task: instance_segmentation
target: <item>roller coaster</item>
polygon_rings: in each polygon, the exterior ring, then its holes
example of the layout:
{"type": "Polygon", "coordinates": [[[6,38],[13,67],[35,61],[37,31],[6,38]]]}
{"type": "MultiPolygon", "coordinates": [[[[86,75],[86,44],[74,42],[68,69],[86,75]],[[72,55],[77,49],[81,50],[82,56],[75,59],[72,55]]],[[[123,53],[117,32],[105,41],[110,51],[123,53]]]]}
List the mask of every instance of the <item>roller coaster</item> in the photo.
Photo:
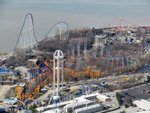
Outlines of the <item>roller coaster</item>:
{"type": "MultiPolygon", "coordinates": [[[[37,39],[35,32],[34,24],[34,20],[32,15],[33,14],[29,13],[25,16],[25,18],[23,22],[23,24],[19,33],[16,44],[14,50],[14,51],[18,49],[21,49],[30,48],[28,47],[32,48],[36,45],[37,45],[39,41],[37,39]]],[[[58,36],[63,39],[67,39],[69,35],[68,36],[68,32],[69,26],[68,28],[68,23],[64,21],[59,21],[61,22],[58,22],[51,27],[48,31],[44,37],[44,39],[51,38],[55,38],[56,35],[60,35],[58,36]],[[52,35],[50,37],[50,34],[54,34],[52,35]]]]}
{"type": "Polygon", "coordinates": [[[60,38],[67,39],[68,37],[70,35],[68,34],[69,26],[68,26],[68,23],[64,21],[57,22],[56,24],[55,24],[49,29],[49,31],[46,33],[45,38],[53,38],[56,34],[59,34],[59,36],[60,38]],[[51,36],[49,36],[50,33],[54,33],[51,36]],[[59,33],[56,32],[59,32],[59,33]],[[59,30],[59,31],[58,31],[59,30]]]}
{"type": "Polygon", "coordinates": [[[35,36],[34,22],[33,17],[31,13],[28,13],[25,17],[24,22],[23,20],[23,24],[20,31],[16,44],[14,50],[18,49],[19,48],[23,48],[21,49],[26,48],[30,46],[34,46],[37,42],[36,35],[35,36]]]}

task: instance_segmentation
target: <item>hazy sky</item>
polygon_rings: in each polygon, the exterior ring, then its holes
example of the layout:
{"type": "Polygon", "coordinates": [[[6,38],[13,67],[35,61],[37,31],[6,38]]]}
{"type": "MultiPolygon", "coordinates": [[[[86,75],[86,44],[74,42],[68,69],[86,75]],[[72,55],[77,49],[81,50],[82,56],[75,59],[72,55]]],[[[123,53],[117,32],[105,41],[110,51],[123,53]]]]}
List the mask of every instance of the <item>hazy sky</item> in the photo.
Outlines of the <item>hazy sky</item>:
{"type": "Polygon", "coordinates": [[[97,28],[100,27],[111,25],[119,25],[119,20],[122,19],[126,19],[136,24],[141,25],[150,25],[150,0],[0,0],[0,52],[3,51],[9,51],[13,50],[15,44],[21,27],[25,16],[29,12],[33,14],[34,18],[35,28],[36,35],[38,39],[43,38],[44,36],[47,32],[49,28],[57,22],[63,20],[67,22],[69,24],[70,28],[95,27],[97,28]]]}

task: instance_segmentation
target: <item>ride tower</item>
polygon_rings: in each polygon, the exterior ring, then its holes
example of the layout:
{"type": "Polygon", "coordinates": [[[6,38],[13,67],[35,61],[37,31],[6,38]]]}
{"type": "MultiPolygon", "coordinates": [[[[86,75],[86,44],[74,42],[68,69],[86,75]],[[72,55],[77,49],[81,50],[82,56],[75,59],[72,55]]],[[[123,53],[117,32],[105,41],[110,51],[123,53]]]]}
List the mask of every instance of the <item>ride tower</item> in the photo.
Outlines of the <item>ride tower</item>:
{"type": "Polygon", "coordinates": [[[54,52],[53,59],[53,94],[59,96],[59,93],[63,86],[64,78],[64,69],[63,71],[64,63],[64,56],[62,51],[58,50],[54,52]]]}
{"type": "Polygon", "coordinates": [[[60,102],[60,92],[63,88],[64,82],[64,69],[63,71],[64,65],[64,55],[62,51],[61,50],[57,50],[54,52],[53,59],[53,95],[50,100],[49,104],[54,103],[55,103],[55,104],[60,102]]]}

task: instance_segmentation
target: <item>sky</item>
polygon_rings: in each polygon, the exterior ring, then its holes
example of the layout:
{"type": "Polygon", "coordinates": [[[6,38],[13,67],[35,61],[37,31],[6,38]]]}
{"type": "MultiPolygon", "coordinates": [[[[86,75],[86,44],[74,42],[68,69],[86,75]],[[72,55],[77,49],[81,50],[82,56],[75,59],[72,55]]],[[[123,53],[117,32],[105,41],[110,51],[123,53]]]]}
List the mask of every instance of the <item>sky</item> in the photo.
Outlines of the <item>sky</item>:
{"type": "Polygon", "coordinates": [[[34,18],[35,30],[36,36],[38,40],[42,39],[48,31],[51,26],[60,21],[66,21],[68,24],[70,29],[80,28],[84,28],[86,27],[91,28],[93,27],[98,28],[106,26],[112,26],[119,25],[120,19],[124,19],[138,25],[150,25],[150,14],[149,16],[150,8],[150,0],[0,0],[0,52],[8,51],[12,51],[13,50],[19,34],[24,18],[27,13],[32,13],[32,14],[34,18]]]}

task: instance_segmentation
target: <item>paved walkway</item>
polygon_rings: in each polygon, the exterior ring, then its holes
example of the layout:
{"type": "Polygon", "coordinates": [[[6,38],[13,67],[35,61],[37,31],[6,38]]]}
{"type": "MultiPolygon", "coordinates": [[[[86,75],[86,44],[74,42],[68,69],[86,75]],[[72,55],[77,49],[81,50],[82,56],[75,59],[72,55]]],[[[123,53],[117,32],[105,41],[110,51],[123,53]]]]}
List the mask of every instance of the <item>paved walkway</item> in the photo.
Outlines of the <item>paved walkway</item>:
{"type": "Polygon", "coordinates": [[[35,99],[35,101],[41,101],[45,99],[47,99],[48,95],[52,94],[53,90],[48,90],[48,91],[39,97],[40,98],[35,99]]]}
{"type": "Polygon", "coordinates": [[[0,99],[2,102],[5,98],[7,92],[10,88],[10,86],[8,85],[0,85],[0,99]]]}
{"type": "Polygon", "coordinates": [[[111,113],[119,113],[123,111],[125,111],[127,113],[134,113],[138,111],[138,108],[136,107],[132,107],[126,108],[123,106],[121,107],[120,108],[120,109],[114,111],[108,112],[111,113]]]}
{"type": "Polygon", "coordinates": [[[10,89],[11,88],[17,86],[15,85],[10,85],[12,86],[8,85],[0,85],[0,101],[3,101],[5,98],[6,94],[10,89]]]}

